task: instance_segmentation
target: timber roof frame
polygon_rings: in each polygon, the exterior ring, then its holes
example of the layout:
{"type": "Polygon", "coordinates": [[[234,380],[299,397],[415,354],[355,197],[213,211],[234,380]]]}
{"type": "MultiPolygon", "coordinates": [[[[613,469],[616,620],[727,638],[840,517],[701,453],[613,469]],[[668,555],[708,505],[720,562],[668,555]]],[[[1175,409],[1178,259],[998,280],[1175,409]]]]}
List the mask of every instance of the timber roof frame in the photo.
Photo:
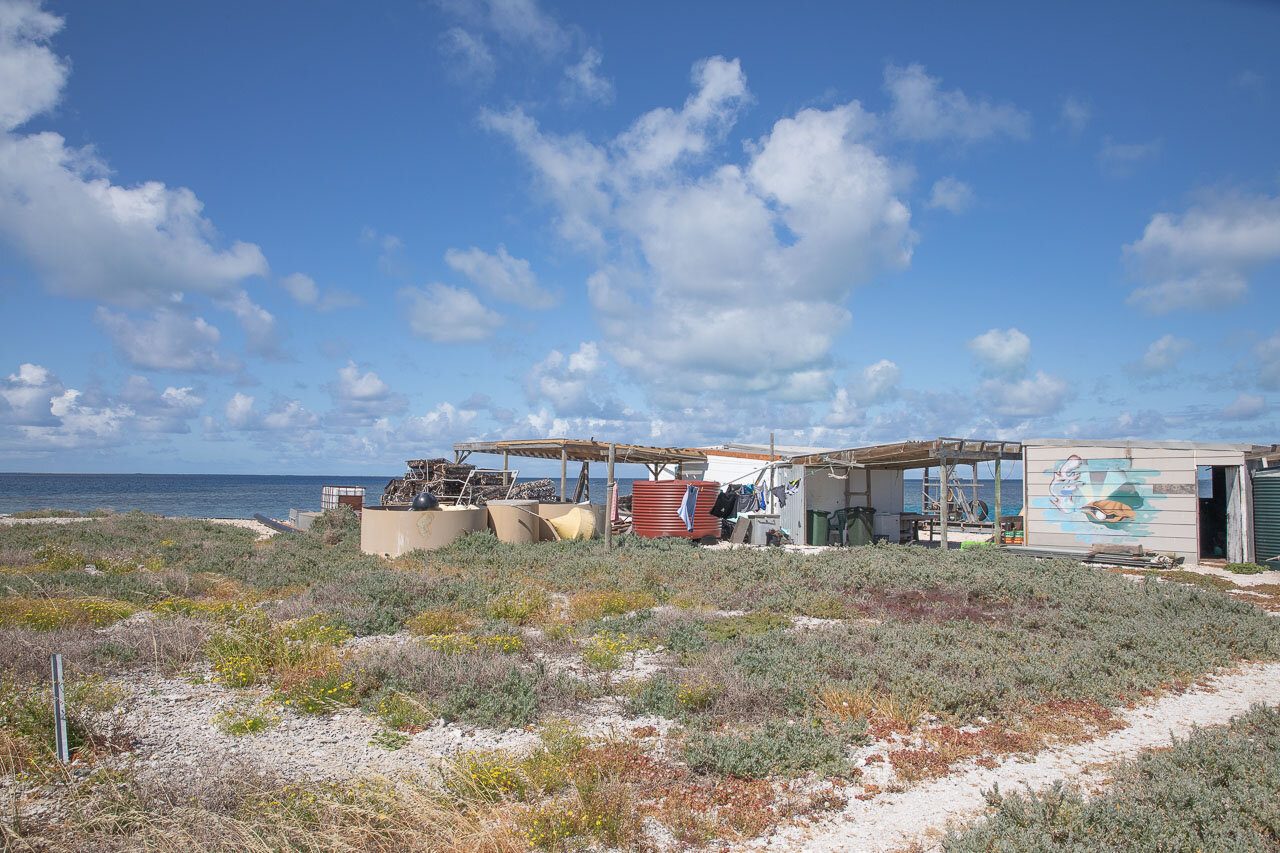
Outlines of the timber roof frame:
{"type": "Polygon", "coordinates": [[[614,449],[616,463],[635,463],[649,465],[678,465],[682,463],[706,461],[707,452],[701,449],[651,446],[562,438],[467,442],[458,443],[453,446],[456,461],[460,462],[473,453],[483,453],[541,459],[607,463],[611,445],[614,449]]]}
{"type": "Polygon", "coordinates": [[[932,440],[900,442],[790,457],[788,461],[792,464],[809,465],[841,465],[852,467],[905,470],[909,469],[937,467],[943,464],[970,463],[995,460],[1022,461],[1022,443],[1015,441],[950,438],[944,437],[932,440]]]}

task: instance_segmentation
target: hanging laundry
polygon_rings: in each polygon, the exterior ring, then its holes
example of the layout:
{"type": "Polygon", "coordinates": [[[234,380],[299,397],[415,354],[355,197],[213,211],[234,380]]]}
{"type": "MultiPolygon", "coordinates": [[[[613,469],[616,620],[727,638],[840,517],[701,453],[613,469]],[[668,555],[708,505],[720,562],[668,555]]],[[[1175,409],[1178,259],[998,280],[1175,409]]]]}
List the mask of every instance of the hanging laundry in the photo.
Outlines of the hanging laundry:
{"type": "Polygon", "coordinates": [[[786,493],[788,496],[798,494],[801,481],[800,479],[796,479],[786,484],[786,493]]]}
{"type": "Polygon", "coordinates": [[[788,491],[788,486],[784,484],[773,488],[770,492],[776,500],[780,507],[786,507],[787,495],[792,493],[788,491]]]}
{"type": "Polygon", "coordinates": [[[724,519],[729,518],[736,514],[738,501],[737,495],[732,490],[726,490],[718,495],[716,500],[710,511],[711,515],[724,519]]]}
{"type": "Polygon", "coordinates": [[[612,485],[609,497],[609,512],[611,522],[617,522],[621,520],[618,496],[618,483],[615,481],[612,485]]]}
{"type": "Polygon", "coordinates": [[[677,514],[686,525],[687,530],[692,531],[694,524],[694,516],[697,502],[698,490],[695,486],[689,485],[678,509],[677,514]]]}
{"type": "Polygon", "coordinates": [[[759,500],[752,487],[747,486],[743,492],[738,495],[736,502],[736,513],[740,514],[754,510],[757,507],[759,500]]]}

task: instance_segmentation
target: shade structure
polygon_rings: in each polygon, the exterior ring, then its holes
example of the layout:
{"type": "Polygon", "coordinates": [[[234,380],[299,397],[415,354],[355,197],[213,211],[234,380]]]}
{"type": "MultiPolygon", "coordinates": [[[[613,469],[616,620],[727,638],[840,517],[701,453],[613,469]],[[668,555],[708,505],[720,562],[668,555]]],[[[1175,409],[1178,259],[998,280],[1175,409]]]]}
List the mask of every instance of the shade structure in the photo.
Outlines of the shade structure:
{"type": "Polygon", "coordinates": [[[719,492],[719,483],[711,481],[673,480],[638,481],[632,483],[632,526],[636,535],[652,538],[668,536],[690,538],[720,535],[721,520],[710,513],[719,492]],[[679,517],[678,511],[689,486],[698,489],[692,529],[679,517]]]}

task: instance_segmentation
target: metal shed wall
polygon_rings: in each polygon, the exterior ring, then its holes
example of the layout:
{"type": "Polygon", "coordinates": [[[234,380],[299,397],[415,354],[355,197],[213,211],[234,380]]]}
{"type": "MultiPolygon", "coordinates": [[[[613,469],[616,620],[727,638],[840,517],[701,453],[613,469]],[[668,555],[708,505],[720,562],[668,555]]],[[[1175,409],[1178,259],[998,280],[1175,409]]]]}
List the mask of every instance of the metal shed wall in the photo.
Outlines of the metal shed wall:
{"type": "Polygon", "coordinates": [[[1265,565],[1276,565],[1267,561],[1280,555],[1280,469],[1256,471],[1252,480],[1253,494],[1255,561],[1265,565]]]}
{"type": "MultiPolygon", "coordinates": [[[[1194,565],[1199,560],[1199,511],[1196,474],[1197,465],[1238,467],[1243,480],[1244,451],[1226,446],[1117,443],[1077,444],[1024,442],[1026,517],[1026,541],[1028,545],[1081,547],[1096,543],[1139,544],[1150,550],[1178,554],[1194,565]]],[[[1251,550],[1251,515],[1245,482],[1234,492],[1242,528],[1235,541],[1245,557],[1251,550]]]]}

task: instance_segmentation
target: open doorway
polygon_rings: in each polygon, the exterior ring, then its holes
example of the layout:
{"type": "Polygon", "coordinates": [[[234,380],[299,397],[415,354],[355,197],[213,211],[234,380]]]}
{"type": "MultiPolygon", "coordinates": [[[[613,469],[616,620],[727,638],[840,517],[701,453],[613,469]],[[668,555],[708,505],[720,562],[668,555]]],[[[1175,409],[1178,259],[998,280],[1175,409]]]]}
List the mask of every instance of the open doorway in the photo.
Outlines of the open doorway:
{"type": "Polygon", "coordinates": [[[1241,522],[1240,515],[1240,468],[1236,466],[1197,466],[1198,519],[1200,544],[1199,555],[1202,559],[1212,559],[1238,562],[1243,559],[1241,522]]]}
{"type": "Polygon", "coordinates": [[[1226,476],[1225,469],[1221,466],[1197,466],[1198,517],[1199,531],[1199,557],[1211,559],[1225,559],[1227,534],[1226,476]]]}

